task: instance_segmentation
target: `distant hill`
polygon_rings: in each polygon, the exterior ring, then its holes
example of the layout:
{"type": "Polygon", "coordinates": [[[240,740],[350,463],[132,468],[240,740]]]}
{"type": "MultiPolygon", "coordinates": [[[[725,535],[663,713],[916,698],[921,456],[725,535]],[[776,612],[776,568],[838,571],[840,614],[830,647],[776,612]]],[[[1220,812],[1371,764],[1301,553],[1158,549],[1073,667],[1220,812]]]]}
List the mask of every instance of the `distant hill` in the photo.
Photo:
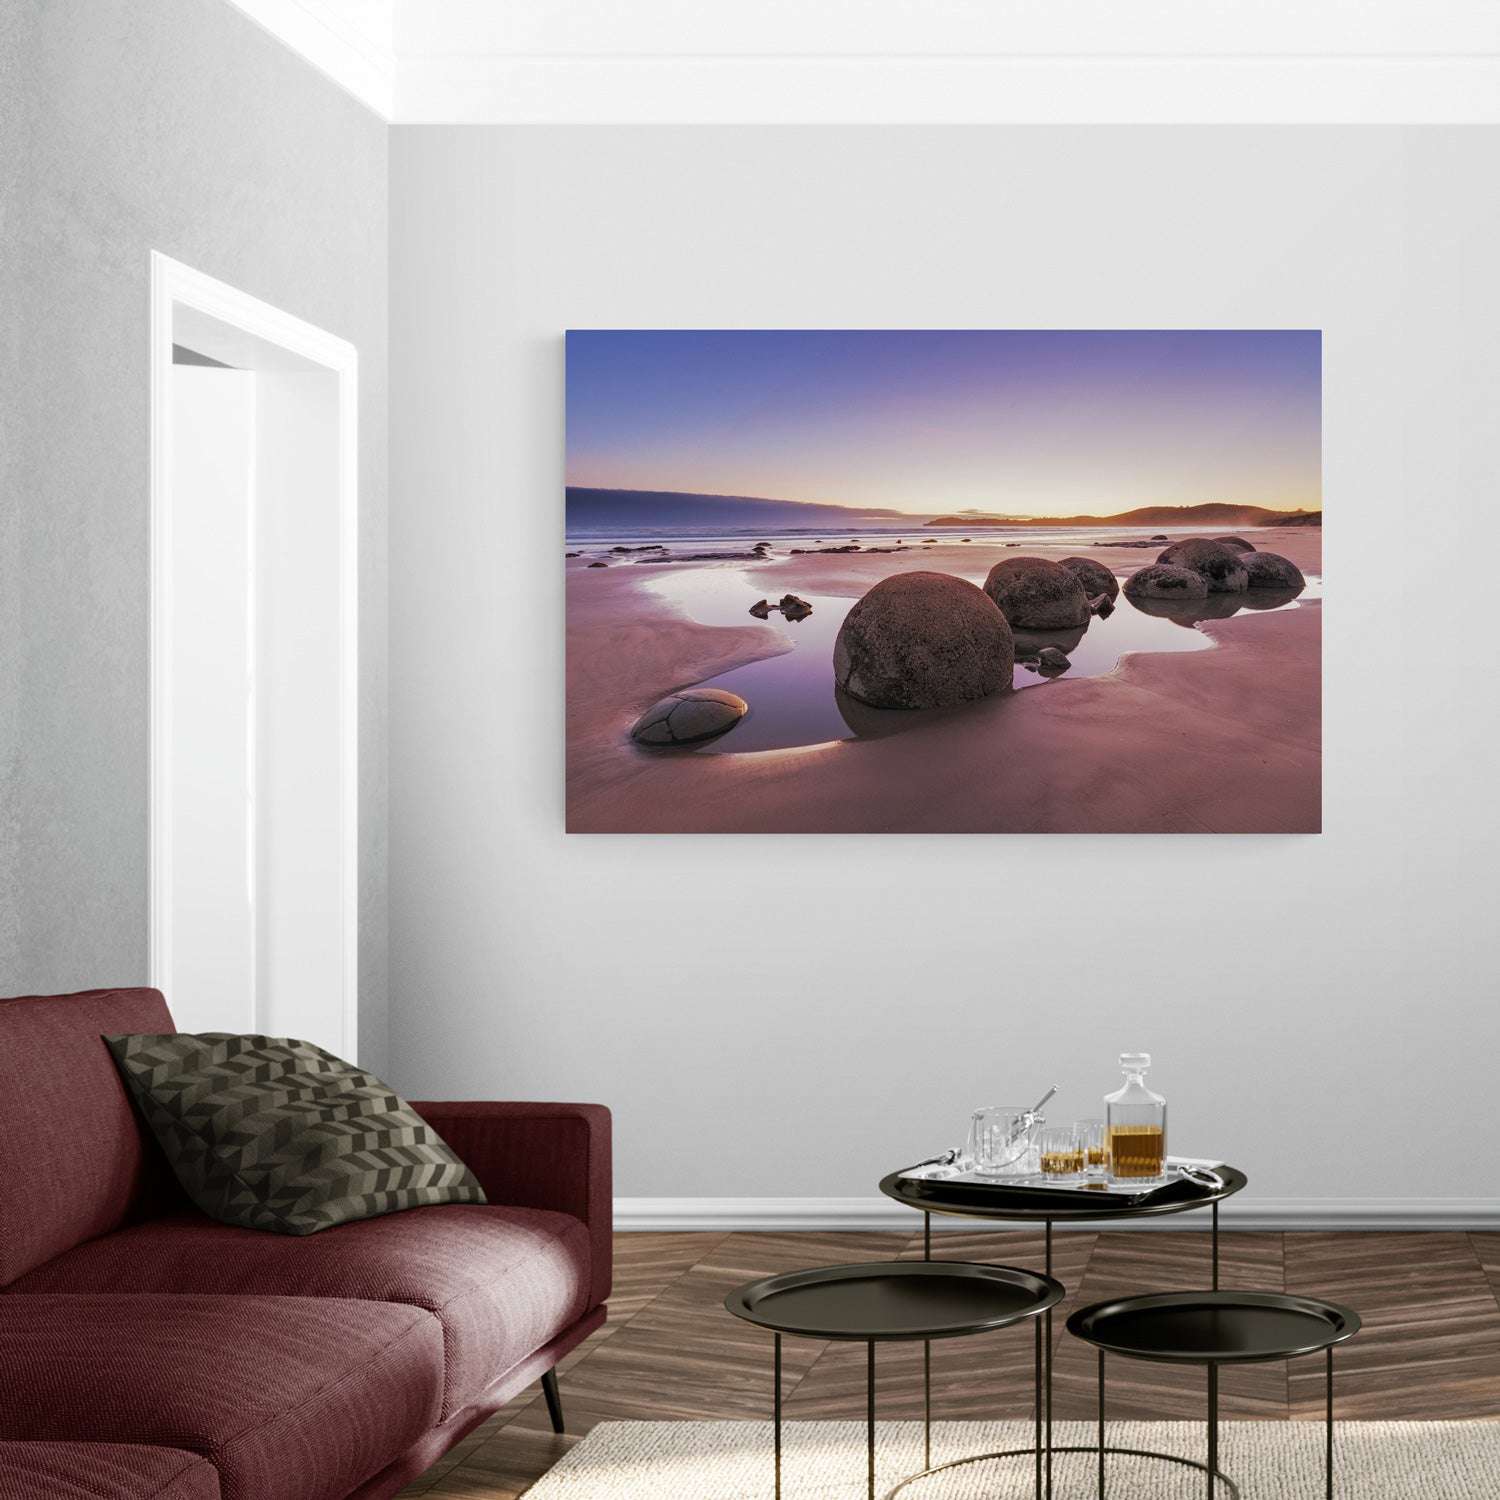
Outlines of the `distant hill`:
{"type": "Polygon", "coordinates": [[[1265,523],[1270,526],[1283,527],[1322,527],[1322,511],[1314,512],[1298,512],[1284,515],[1265,523]]]}
{"type": "Polygon", "coordinates": [[[971,527],[982,524],[1043,527],[1074,526],[1175,526],[1205,524],[1235,526],[1298,525],[1321,524],[1317,521],[1300,519],[1315,513],[1277,511],[1260,506],[1213,502],[1186,506],[1147,506],[1112,515],[1083,515],[1045,518],[1039,517],[1014,518],[1000,515],[982,516],[971,512],[937,517],[924,522],[929,527],[971,527]]]}
{"type": "Polygon", "coordinates": [[[921,517],[894,510],[853,508],[758,497],[701,493],[595,488],[568,486],[566,490],[566,526],[568,531],[609,533],[690,528],[725,529],[753,529],[760,526],[846,528],[868,523],[920,525],[921,517]]]}

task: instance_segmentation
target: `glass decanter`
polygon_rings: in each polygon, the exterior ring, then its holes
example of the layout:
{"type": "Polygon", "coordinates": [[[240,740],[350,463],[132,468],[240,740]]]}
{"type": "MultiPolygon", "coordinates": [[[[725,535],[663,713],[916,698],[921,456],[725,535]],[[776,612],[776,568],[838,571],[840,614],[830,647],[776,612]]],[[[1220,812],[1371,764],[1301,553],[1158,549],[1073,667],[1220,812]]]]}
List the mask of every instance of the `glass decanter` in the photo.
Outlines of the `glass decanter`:
{"type": "Polygon", "coordinates": [[[1118,1058],[1126,1080],[1124,1085],[1105,1099],[1108,1135],[1109,1169],[1113,1180],[1139,1184],[1161,1179],[1165,1174],[1166,1146],[1166,1100],[1145,1085],[1144,1076],[1151,1063],[1151,1055],[1144,1053],[1124,1053],[1118,1058]]]}

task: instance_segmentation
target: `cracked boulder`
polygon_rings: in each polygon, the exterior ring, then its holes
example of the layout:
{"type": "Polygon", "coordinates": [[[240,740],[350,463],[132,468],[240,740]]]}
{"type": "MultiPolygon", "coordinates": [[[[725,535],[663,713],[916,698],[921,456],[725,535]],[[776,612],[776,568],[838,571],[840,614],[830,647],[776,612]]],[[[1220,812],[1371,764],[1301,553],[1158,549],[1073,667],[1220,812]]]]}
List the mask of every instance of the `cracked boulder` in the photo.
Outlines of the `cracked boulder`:
{"type": "Polygon", "coordinates": [[[1090,618],[1088,594],[1073,572],[1059,563],[1037,557],[1024,556],[999,562],[987,574],[984,590],[1000,609],[1013,629],[1054,630],[1085,624],[1090,618]]]}
{"type": "Polygon", "coordinates": [[[734,727],[748,712],[748,704],[736,695],[718,689],[694,688],[670,694],[654,704],[637,720],[631,731],[631,737],[638,743],[653,747],[669,747],[695,744],[718,737],[734,727]]]}
{"type": "Polygon", "coordinates": [[[1300,589],[1305,586],[1305,579],[1299,568],[1288,559],[1278,554],[1257,551],[1240,558],[1247,573],[1249,587],[1253,589],[1300,589]]]}
{"type": "Polygon", "coordinates": [[[1128,598],[1184,601],[1205,599],[1208,592],[1208,582],[1195,570],[1157,562],[1139,570],[1126,580],[1123,591],[1128,598]]]}
{"type": "Polygon", "coordinates": [[[1059,565],[1073,574],[1079,581],[1090,600],[1100,595],[1106,595],[1112,602],[1119,594],[1119,583],[1113,572],[1106,566],[1091,558],[1080,556],[1063,558],[1059,565]]]}
{"type": "Polygon", "coordinates": [[[1217,543],[1243,555],[1254,552],[1256,549],[1253,544],[1243,538],[1235,536],[1224,536],[1212,539],[1217,543]]]}
{"type": "Polygon", "coordinates": [[[1209,593],[1242,593],[1249,585],[1244,561],[1250,554],[1243,555],[1222,543],[1204,538],[1191,538],[1168,547],[1159,554],[1157,563],[1186,568],[1197,573],[1204,579],[1209,593]]]}
{"type": "Polygon", "coordinates": [[[833,654],[836,685],[851,697],[877,708],[924,709],[950,707],[987,696],[1011,683],[1014,658],[1013,634],[1002,612],[985,593],[964,579],[933,572],[918,571],[891,576],[872,587],[850,610],[839,631],[833,654]]]}

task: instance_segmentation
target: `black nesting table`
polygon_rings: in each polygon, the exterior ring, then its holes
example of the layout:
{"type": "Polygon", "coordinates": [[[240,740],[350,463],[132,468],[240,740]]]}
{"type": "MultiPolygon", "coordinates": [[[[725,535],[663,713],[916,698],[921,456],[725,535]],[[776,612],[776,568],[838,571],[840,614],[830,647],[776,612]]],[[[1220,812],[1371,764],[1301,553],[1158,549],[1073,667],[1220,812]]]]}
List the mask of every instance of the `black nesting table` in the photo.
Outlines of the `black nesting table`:
{"type": "MultiPolygon", "coordinates": [[[[1053,1227],[1055,1223],[1104,1222],[1187,1212],[1203,1208],[1211,1209],[1211,1279],[1214,1290],[1219,1284],[1219,1203],[1248,1186],[1245,1173],[1223,1164],[1215,1169],[1224,1185],[1218,1190],[1183,1178],[1152,1194],[1148,1202],[1132,1204],[1106,1200],[1092,1201],[1083,1193],[1063,1194],[1053,1190],[1001,1183],[979,1185],[948,1181],[921,1181],[893,1173],[881,1180],[879,1189],[887,1196],[923,1214],[925,1263],[931,1263],[933,1213],[1045,1225],[1045,1272],[1050,1280],[1053,1268],[1053,1227]]],[[[1045,1484],[1039,1492],[1052,1500],[1052,1461],[1054,1452],[1094,1452],[1093,1448],[1055,1448],[1052,1442],[1052,1311],[1045,1311],[1044,1401],[1038,1409],[1037,1462],[1045,1484]]],[[[1026,1455],[1030,1450],[1013,1450],[1002,1453],[978,1455],[961,1463],[1026,1455]]]]}
{"type": "Polygon", "coordinates": [[[1218,1467],[1218,1369],[1221,1364],[1273,1361],[1326,1351],[1325,1497],[1332,1500],[1334,1423],[1333,1348],[1359,1331],[1360,1319],[1352,1309],[1316,1299],[1277,1293],[1211,1291],[1144,1295],[1101,1302],[1075,1312],[1067,1322],[1068,1332],[1098,1348],[1098,1497],[1106,1500],[1106,1452],[1131,1452],[1201,1470],[1205,1474],[1208,1500],[1213,1500],[1219,1482],[1236,1498],[1240,1490],[1218,1467]],[[1105,1359],[1107,1353],[1156,1362],[1203,1365],[1207,1367],[1207,1463],[1166,1455],[1105,1448],[1105,1359]]]}
{"type": "Polygon", "coordinates": [[[930,1341],[981,1333],[1032,1319],[1036,1334],[1037,1445],[1036,1494],[1042,1496],[1041,1395],[1043,1361],[1041,1313],[1049,1316],[1064,1290],[1053,1278],[1014,1267],[928,1260],[917,1262],[887,1262],[821,1267],[760,1280],[737,1288],[724,1299],[729,1312],[774,1333],[774,1382],[775,1496],[780,1500],[782,1477],[782,1336],[794,1335],[867,1344],[867,1494],[875,1498],[875,1344],[897,1341],[924,1342],[924,1463],[931,1470],[930,1341]]]}

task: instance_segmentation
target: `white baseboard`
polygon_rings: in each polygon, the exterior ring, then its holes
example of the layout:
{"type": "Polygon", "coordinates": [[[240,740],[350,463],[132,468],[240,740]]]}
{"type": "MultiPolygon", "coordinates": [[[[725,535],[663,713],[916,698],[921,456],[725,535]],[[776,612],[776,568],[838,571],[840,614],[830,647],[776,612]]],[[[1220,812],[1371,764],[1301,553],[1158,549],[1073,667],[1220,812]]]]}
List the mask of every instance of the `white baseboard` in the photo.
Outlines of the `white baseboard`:
{"type": "MultiPolygon", "coordinates": [[[[807,1198],[617,1198],[613,1207],[618,1231],[914,1231],[921,1223],[915,1212],[885,1197],[807,1198]]],[[[1228,1199],[1221,1207],[1221,1227],[1231,1230],[1500,1231],[1500,1198],[1270,1199],[1228,1199]]],[[[1110,1227],[1135,1231],[1209,1229],[1212,1217],[1204,1211],[1131,1220],[1110,1227]]],[[[933,1230],[1013,1230],[1023,1225],[934,1214],[933,1230]]],[[[1100,1228],[1096,1222],[1074,1226],[1086,1231],[1100,1228]]]]}

